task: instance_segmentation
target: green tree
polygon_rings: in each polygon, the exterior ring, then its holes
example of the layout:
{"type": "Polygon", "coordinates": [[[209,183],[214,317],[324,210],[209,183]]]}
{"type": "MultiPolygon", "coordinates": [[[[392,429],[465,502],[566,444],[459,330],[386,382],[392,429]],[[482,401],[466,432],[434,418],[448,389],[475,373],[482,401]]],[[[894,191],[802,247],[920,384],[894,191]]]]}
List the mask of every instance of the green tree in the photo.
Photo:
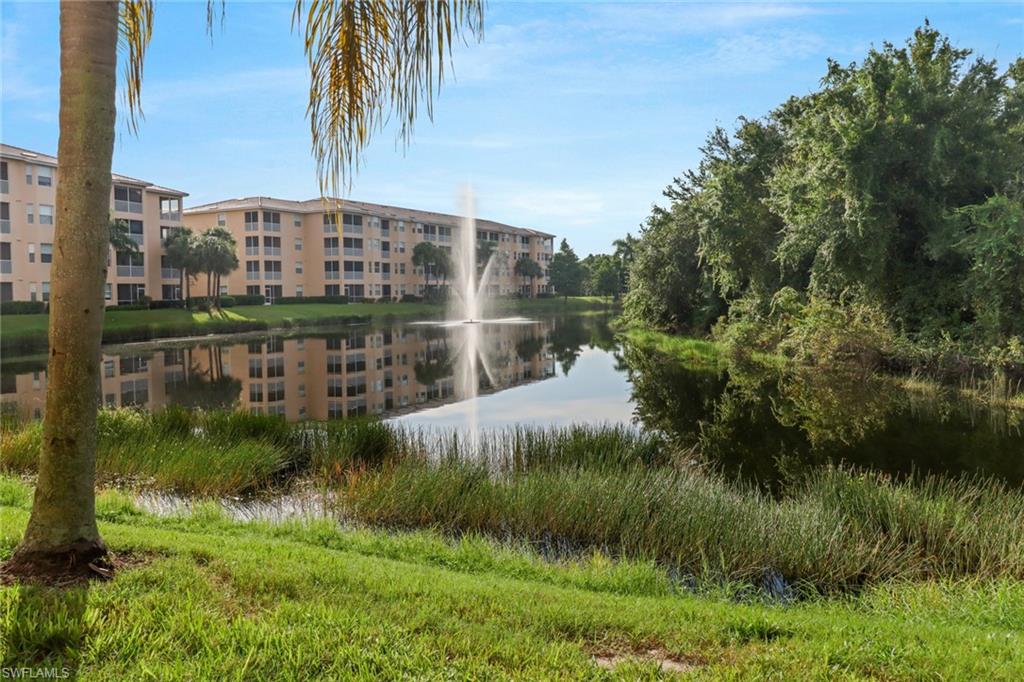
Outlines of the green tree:
{"type": "Polygon", "coordinates": [[[576,254],[569,245],[566,239],[562,239],[558,253],[553,255],[549,268],[549,280],[556,292],[566,297],[579,295],[582,290],[585,273],[576,254]]]}
{"type": "MultiPolygon", "coordinates": [[[[152,0],[80,2],[65,0],[60,5],[60,48],[61,54],[59,139],[60,179],[56,191],[56,215],[49,324],[50,355],[43,439],[33,506],[25,533],[6,569],[10,575],[32,575],[48,571],[82,570],[106,552],[95,521],[95,463],[97,392],[103,319],[103,288],[109,239],[108,215],[111,187],[111,165],[116,115],[117,53],[119,39],[124,46],[126,120],[134,130],[140,103],[144,57],[153,27],[152,0]]],[[[302,27],[310,74],[308,115],[314,155],[323,196],[336,195],[373,135],[389,121],[397,121],[399,139],[408,142],[417,113],[423,108],[432,115],[432,94],[441,81],[454,44],[466,34],[482,35],[483,8],[478,0],[441,0],[437,2],[350,3],[338,0],[308,3],[296,0],[292,26],[302,27]]],[[[208,1],[208,26],[213,24],[214,2],[208,1]]]]}
{"type": "Polygon", "coordinates": [[[521,277],[530,279],[530,292],[531,298],[534,294],[534,283],[535,279],[543,275],[543,268],[534,260],[527,256],[525,256],[516,260],[513,270],[515,275],[521,277]]]}
{"type": "Polygon", "coordinates": [[[180,294],[186,301],[190,296],[190,281],[196,260],[195,247],[195,236],[190,228],[179,228],[171,231],[165,239],[163,245],[166,251],[166,256],[169,267],[179,270],[179,288],[180,294]]]}
{"type": "Polygon", "coordinates": [[[139,253],[138,244],[131,237],[127,221],[120,219],[112,219],[109,223],[109,243],[115,252],[128,253],[139,253]]]}
{"type": "Polygon", "coordinates": [[[618,260],[621,283],[620,286],[620,292],[628,291],[629,285],[629,272],[632,266],[637,248],[640,240],[628,232],[624,237],[613,241],[614,251],[613,255],[618,260]]]}
{"type": "Polygon", "coordinates": [[[589,293],[599,296],[616,298],[620,295],[621,280],[618,261],[614,256],[602,254],[594,258],[588,269],[589,278],[588,287],[589,293]]]}

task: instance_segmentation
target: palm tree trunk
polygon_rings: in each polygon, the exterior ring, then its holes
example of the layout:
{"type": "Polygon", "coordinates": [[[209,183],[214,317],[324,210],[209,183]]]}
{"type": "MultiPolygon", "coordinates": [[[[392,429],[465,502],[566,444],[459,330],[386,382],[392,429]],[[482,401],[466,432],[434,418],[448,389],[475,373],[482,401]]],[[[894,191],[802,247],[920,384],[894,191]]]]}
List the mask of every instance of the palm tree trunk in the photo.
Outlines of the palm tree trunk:
{"type": "Polygon", "coordinates": [[[183,267],[179,269],[179,298],[183,300],[185,299],[186,292],[185,279],[185,270],[183,267]]]}
{"type": "Polygon", "coordinates": [[[34,501],[26,532],[7,569],[13,573],[23,575],[86,569],[88,563],[106,552],[95,520],[95,488],[96,424],[109,226],[112,151],[114,138],[118,24],[118,3],[63,0],[60,7],[60,100],[58,156],[61,170],[57,187],[49,326],[49,353],[45,417],[34,501]]]}

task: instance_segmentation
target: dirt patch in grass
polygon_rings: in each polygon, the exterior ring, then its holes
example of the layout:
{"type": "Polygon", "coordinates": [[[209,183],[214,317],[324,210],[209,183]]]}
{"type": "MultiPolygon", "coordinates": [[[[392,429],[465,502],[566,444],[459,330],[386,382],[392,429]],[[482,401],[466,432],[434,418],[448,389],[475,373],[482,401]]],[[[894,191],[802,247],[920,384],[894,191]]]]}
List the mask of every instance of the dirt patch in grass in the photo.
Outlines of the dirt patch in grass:
{"type": "Polygon", "coordinates": [[[672,653],[659,646],[643,646],[635,648],[619,649],[606,648],[591,650],[592,661],[599,667],[608,670],[614,670],[618,667],[629,662],[648,663],[656,663],[660,672],[673,673],[684,673],[691,672],[708,663],[703,657],[695,655],[680,655],[672,653]]]}
{"type": "Polygon", "coordinates": [[[86,562],[56,561],[35,564],[28,566],[10,560],[0,565],[0,585],[30,584],[62,589],[81,586],[95,580],[102,581],[112,580],[118,573],[139,567],[159,557],[159,553],[139,551],[128,549],[114,552],[109,551],[105,554],[86,562]]]}

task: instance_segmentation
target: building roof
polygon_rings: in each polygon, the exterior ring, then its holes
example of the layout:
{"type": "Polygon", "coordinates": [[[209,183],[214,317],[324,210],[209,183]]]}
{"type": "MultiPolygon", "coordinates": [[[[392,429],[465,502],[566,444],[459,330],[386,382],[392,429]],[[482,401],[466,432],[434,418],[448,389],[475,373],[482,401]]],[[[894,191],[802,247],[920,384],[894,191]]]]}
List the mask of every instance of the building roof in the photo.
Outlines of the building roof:
{"type": "MultiPolygon", "coordinates": [[[[373,215],[388,219],[431,224],[457,224],[463,217],[456,215],[345,199],[319,198],[299,201],[260,196],[254,196],[220,201],[187,208],[183,211],[185,215],[232,211],[247,209],[263,209],[283,211],[295,213],[320,213],[326,210],[339,210],[373,215]]],[[[476,228],[484,230],[490,229],[542,237],[554,237],[555,235],[534,229],[518,227],[483,219],[476,219],[476,228]]]]}
{"type": "MultiPolygon", "coordinates": [[[[58,167],[58,161],[57,157],[6,144],[0,143],[0,158],[18,160],[44,166],[58,167]]],[[[187,192],[156,185],[151,182],[118,174],[112,172],[112,179],[118,183],[139,186],[149,191],[178,196],[188,196],[187,192]]]]}

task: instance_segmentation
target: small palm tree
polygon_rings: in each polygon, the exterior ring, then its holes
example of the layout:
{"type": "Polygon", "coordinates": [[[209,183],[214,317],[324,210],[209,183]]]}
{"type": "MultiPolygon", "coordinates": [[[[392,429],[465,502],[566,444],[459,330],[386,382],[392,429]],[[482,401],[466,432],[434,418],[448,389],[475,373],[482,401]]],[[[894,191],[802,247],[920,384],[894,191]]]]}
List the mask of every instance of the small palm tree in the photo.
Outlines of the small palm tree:
{"type": "MultiPolygon", "coordinates": [[[[138,121],[144,58],[153,27],[153,0],[94,1],[62,0],[60,8],[60,113],[58,153],[62,176],[56,192],[56,213],[63,217],[55,226],[49,330],[50,350],[44,427],[34,503],[26,531],[6,569],[12,575],[32,575],[53,568],[84,567],[105,553],[95,520],[96,391],[103,320],[103,286],[109,237],[108,215],[111,186],[111,163],[115,128],[118,43],[124,44],[124,78],[127,121],[133,131],[138,121]]],[[[397,121],[401,143],[408,143],[414,122],[421,109],[432,115],[432,95],[441,82],[454,43],[467,34],[482,36],[482,0],[411,0],[390,2],[338,0],[296,0],[291,25],[303,31],[310,78],[308,117],[322,195],[334,194],[357,166],[362,150],[388,120],[397,121]]],[[[215,12],[214,0],[207,0],[207,28],[212,31],[215,12]]]]}
{"type": "Polygon", "coordinates": [[[190,296],[190,285],[189,281],[195,258],[195,234],[188,228],[174,229],[165,239],[163,245],[166,251],[167,263],[173,268],[179,270],[179,293],[186,302],[190,296]]]}

